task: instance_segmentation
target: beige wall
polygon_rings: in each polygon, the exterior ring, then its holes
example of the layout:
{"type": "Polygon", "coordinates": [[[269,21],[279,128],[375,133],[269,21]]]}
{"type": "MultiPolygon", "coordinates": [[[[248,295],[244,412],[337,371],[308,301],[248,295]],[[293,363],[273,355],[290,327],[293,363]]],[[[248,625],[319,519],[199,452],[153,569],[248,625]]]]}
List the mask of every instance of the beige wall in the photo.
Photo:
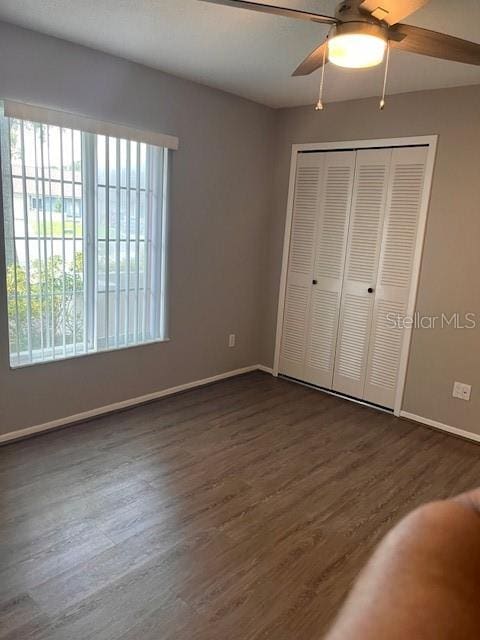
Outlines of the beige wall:
{"type": "Polygon", "coordinates": [[[262,270],[270,200],[271,153],[273,138],[273,112],[265,107],[92,50],[0,23],[0,98],[16,99],[82,113],[91,117],[179,136],[181,149],[173,155],[171,182],[170,305],[170,342],[9,371],[3,256],[0,258],[0,434],[60,418],[258,362],[260,337],[258,311],[261,291],[259,274],[262,270]],[[237,333],[237,348],[228,349],[227,334],[237,333]]]}
{"type": "Polygon", "coordinates": [[[405,94],[389,97],[384,112],[378,111],[378,99],[370,99],[328,104],[323,113],[317,113],[311,108],[284,109],[276,113],[276,145],[275,198],[270,229],[269,282],[265,285],[270,294],[264,297],[264,317],[263,362],[271,366],[273,357],[276,310],[281,261],[291,147],[293,143],[366,139],[438,134],[439,142],[418,295],[417,309],[421,314],[432,315],[473,312],[479,314],[479,324],[476,330],[415,330],[408,369],[404,407],[406,411],[480,434],[480,109],[480,86],[460,88],[405,94]],[[451,393],[454,380],[472,384],[472,400],[467,402],[452,398],[451,393]]]}

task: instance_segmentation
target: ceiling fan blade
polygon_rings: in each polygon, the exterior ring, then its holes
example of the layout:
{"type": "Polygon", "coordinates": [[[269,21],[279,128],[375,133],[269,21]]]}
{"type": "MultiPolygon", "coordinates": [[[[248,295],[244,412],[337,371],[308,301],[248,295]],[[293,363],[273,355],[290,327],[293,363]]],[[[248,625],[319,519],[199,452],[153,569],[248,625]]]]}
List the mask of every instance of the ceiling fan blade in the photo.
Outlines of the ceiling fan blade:
{"type": "Polygon", "coordinates": [[[364,0],[360,5],[360,9],[367,11],[374,17],[386,23],[391,26],[406,18],[411,14],[427,4],[431,0],[364,0]]]}
{"type": "Polygon", "coordinates": [[[239,8],[286,17],[326,24],[335,24],[338,22],[335,18],[319,14],[293,9],[289,8],[258,3],[245,0],[202,0],[200,1],[221,5],[239,8]]]}
{"type": "MultiPolygon", "coordinates": [[[[299,66],[294,72],[291,76],[305,76],[310,74],[314,71],[322,67],[324,59],[324,52],[327,46],[327,41],[325,41],[310,54],[299,66]]],[[[328,58],[329,57],[325,56],[325,62],[328,63],[328,58]]]]}
{"type": "Polygon", "coordinates": [[[391,41],[392,47],[402,50],[432,57],[475,65],[480,65],[480,44],[468,41],[452,36],[405,24],[397,24],[388,31],[394,36],[391,41]],[[397,40],[395,36],[400,34],[404,36],[401,40],[397,40]]]}

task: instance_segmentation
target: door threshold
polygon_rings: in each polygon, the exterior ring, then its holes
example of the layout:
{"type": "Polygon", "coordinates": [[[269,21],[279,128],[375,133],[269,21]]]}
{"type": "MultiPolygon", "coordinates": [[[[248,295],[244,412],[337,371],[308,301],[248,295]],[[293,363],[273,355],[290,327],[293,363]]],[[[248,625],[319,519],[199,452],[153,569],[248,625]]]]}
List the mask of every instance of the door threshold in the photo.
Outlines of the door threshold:
{"type": "Polygon", "coordinates": [[[356,398],[352,396],[316,385],[279,373],[278,377],[324,393],[333,396],[364,406],[375,409],[393,416],[394,410],[380,405],[356,398]]]}

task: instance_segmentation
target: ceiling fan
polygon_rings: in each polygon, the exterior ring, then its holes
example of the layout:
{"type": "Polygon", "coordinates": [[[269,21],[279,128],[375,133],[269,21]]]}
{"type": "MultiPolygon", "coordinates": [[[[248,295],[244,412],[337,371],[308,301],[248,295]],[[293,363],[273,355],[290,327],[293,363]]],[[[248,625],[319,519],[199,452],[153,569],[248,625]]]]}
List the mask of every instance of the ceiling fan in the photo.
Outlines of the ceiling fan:
{"type": "Polygon", "coordinates": [[[326,40],[316,48],[294,71],[293,76],[305,76],[322,67],[328,62],[344,67],[353,68],[363,68],[376,66],[382,62],[387,52],[387,64],[390,47],[401,50],[442,59],[476,65],[480,65],[480,44],[468,41],[445,34],[405,24],[400,22],[414,12],[427,4],[430,0],[344,0],[339,4],[333,17],[305,11],[244,0],[201,0],[207,2],[329,25],[331,28],[326,40]]]}

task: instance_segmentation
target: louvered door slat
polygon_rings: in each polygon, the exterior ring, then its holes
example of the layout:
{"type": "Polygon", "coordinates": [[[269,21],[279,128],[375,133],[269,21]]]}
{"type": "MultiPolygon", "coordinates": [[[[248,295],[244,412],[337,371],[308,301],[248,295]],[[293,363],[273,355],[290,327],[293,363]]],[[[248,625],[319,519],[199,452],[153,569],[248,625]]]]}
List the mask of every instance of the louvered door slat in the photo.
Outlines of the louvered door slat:
{"type": "Polygon", "coordinates": [[[418,224],[425,186],[425,169],[428,149],[419,147],[398,149],[393,150],[388,194],[376,292],[364,394],[364,399],[390,408],[394,407],[401,353],[405,332],[393,323],[397,315],[403,316],[406,312],[411,285],[412,271],[417,239],[418,224]]]}
{"type": "Polygon", "coordinates": [[[333,383],[333,388],[343,393],[361,398],[363,397],[374,297],[367,290],[375,287],[380,251],[390,163],[392,152],[390,148],[380,150],[362,150],[357,152],[355,174],[343,287],[333,383]]]}
{"type": "Polygon", "coordinates": [[[320,196],[315,251],[313,278],[316,282],[312,289],[309,319],[304,380],[322,387],[331,388],[332,384],[334,363],[343,277],[355,162],[355,152],[329,152],[325,154],[324,173],[320,196]]]}
{"type": "MultiPolygon", "coordinates": [[[[392,391],[395,391],[400,355],[402,334],[401,329],[394,324],[394,318],[405,313],[404,305],[400,303],[381,301],[375,306],[375,314],[372,328],[373,340],[369,367],[368,384],[392,391]]],[[[384,404],[385,401],[379,402],[380,398],[375,398],[376,404],[384,404]]]]}
{"type": "Polygon", "coordinates": [[[292,274],[310,275],[312,270],[313,252],[313,243],[318,207],[318,199],[320,176],[320,167],[318,162],[313,167],[306,163],[302,156],[297,171],[297,175],[295,195],[289,269],[292,274]]]}
{"type": "Polygon", "coordinates": [[[299,154],[297,162],[292,224],[282,336],[279,365],[279,372],[300,379],[304,379],[308,321],[310,309],[310,300],[314,259],[314,248],[319,205],[319,200],[324,168],[324,154],[320,153],[299,154]]]}
{"type": "Polygon", "coordinates": [[[305,321],[308,309],[308,288],[304,286],[290,283],[287,287],[284,324],[284,328],[282,348],[282,356],[285,360],[302,365],[303,363],[305,344],[305,321]]]}
{"type": "Polygon", "coordinates": [[[339,297],[336,292],[320,291],[314,290],[312,294],[311,315],[309,331],[309,342],[307,351],[305,380],[323,386],[330,387],[334,360],[337,325],[338,325],[339,297]],[[326,379],[321,378],[323,372],[326,379]]]}
{"type": "MultiPolygon", "coordinates": [[[[367,329],[370,316],[370,302],[368,298],[347,293],[342,299],[342,333],[337,352],[337,359],[335,371],[335,376],[345,378],[354,382],[361,379],[364,373],[364,354],[367,347],[368,333],[367,329]]],[[[334,388],[347,393],[351,391],[347,388],[338,389],[334,388]]]]}

